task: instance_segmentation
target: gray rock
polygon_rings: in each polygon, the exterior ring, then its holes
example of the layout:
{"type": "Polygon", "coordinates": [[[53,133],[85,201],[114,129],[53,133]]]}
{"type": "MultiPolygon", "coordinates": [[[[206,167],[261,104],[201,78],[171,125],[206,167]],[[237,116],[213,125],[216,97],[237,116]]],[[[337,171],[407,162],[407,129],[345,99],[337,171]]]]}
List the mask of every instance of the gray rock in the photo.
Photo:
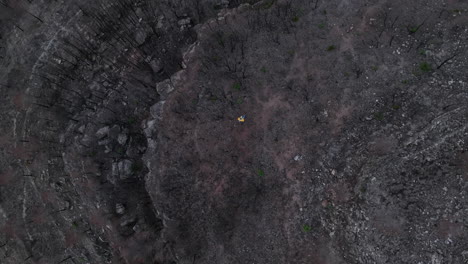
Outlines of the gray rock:
{"type": "Polygon", "coordinates": [[[151,63],[149,63],[153,71],[153,72],[157,73],[161,71],[162,67],[162,64],[160,60],[154,59],[149,62],[151,63]]]}
{"type": "Polygon", "coordinates": [[[132,161],[125,159],[127,160],[122,160],[118,162],[114,162],[112,165],[112,175],[114,180],[120,179],[121,180],[127,179],[132,176],[132,161]]]}
{"type": "Polygon", "coordinates": [[[127,226],[131,226],[132,228],[135,224],[137,220],[135,216],[130,216],[125,218],[120,222],[120,226],[122,227],[127,226]]]}
{"type": "Polygon", "coordinates": [[[118,202],[115,206],[115,212],[120,215],[123,215],[125,212],[125,206],[123,204],[119,203],[118,202]]]}
{"type": "Polygon", "coordinates": [[[171,76],[170,81],[173,86],[177,86],[183,84],[184,80],[185,80],[186,72],[185,70],[180,70],[171,76]]]}
{"type": "Polygon", "coordinates": [[[159,93],[162,98],[166,98],[174,89],[173,84],[172,86],[171,80],[167,79],[163,81],[158,83],[156,86],[156,89],[158,93],[159,93]]]}
{"type": "Polygon", "coordinates": [[[128,137],[127,134],[123,133],[120,133],[118,136],[117,140],[120,145],[124,145],[127,141],[128,137]]]}
{"type": "Polygon", "coordinates": [[[98,139],[102,139],[104,137],[108,135],[110,127],[108,126],[100,128],[96,133],[96,137],[97,135],[98,139]]]}
{"type": "Polygon", "coordinates": [[[112,150],[111,146],[107,144],[106,143],[104,152],[106,153],[110,153],[112,150]]]}
{"type": "Polygon", "coordinates": [[[147,36],[147,33],[145,31],[141,30],[137,31],[139,32],[136,32],[135,36],[135,40],[139,45],[143,44],[146,40],[147,36]]]}
{"type": "Polygon", "coordinates": [[[217,9],[226,8],[229,6],[229,0],[222,0],[220,1],[213,6],[217,9]]]}
{"type": "Polygon", "coordinates": [[[131,170],[132,162],[129,160],[124,160],[119,162],[119,174],[121,179],[125,179],[131,176],[132,172],[131,170]]]}
{"type": "Polygon", "coordinates": [[[119,134],[121,131],[120,127],[117,125],[115,125],[111,127],[109,131],[108,136],[113,139],[117,139],[119,134]]]}
{"type": "Polygon", "coordinates": [[[154,119],[158,119],[160,120],[162,119],[162,115],[164,107],[165,101],[160,101],[151,107],[150,110],[151,115],[154,119]]]}
{"type": "Polygon", "coordinates": [[[105,145],[109,144],[110,142],[111,141],[107,138],[105,139],[103,139],[98,141],[98,145],[102,146],[105,145]]]}
{"type": "Polygon", "coordinates": [[[153,119],[149,120],[144,124],[144,132],[147,138],[150,139],[154,136],[157,130],[157,126],[156,124],[158,123],[157,120],[153,119]]]}
{"type": "Polygon", "coordinates": [[[85,145],[89,145],[93,142],[93,138],[86,134],[82,137],[81,142],[81,143],[85,145]]]}
{"type": "Polygon", "coordinates": [[[164,26],[163,22],[164,18],[164,17],[162,14],[158,19],[157,26],[155,26],[159,29],[163,28],[164,26]]]}
{"type": "Polygon", "coordinates": [[[186,27],[190,25],[191,21],[191,19],[189,18],[186,18],[182,19],[178,21],[178,25],[182,27],[186,27]]]}
{"type": "Polygon", "coordinates": [[[119,233],[124,236],[129,236],[135,233],[135,231],[133,228],[137,223],[138,219],[134,216],[124,216],[121,221],[118,228],[119,233]]]}
{"type": "Polygon", "coordinates": [[[79,127],[78,130],[81,134],[83,134],[85,130],[86,126],[84,125],[83,125],[79,127]]]}

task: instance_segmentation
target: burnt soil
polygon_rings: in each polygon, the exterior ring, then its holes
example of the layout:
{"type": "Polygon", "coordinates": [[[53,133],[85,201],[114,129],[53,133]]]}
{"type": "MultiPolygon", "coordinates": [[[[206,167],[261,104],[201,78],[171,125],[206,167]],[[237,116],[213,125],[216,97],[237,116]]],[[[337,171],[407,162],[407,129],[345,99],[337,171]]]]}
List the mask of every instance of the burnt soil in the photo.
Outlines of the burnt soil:
{"type": "Polygon", "coordinates": [[[46,263],[263,264],[428,263],[468,263],[468,203],[466,198],[468,175],[467,131],[468,3],[462,0],[357,0],[304,0],[234,1],[194,0],[180,1],[124,0],[76,1],[5,1],[0,7],[0,101],[0,263],[46,263]],[[244,124],[237,121],[240,115],[247,115],[244,124]]]}

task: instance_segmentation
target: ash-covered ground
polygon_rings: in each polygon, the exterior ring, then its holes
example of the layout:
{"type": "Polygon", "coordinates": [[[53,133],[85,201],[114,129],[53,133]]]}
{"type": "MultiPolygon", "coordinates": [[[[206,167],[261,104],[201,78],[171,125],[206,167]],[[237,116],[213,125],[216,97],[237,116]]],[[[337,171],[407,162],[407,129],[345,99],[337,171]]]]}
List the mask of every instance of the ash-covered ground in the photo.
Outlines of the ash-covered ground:
{"type": "Polygon", "coordinates": [[[1,0],[0,9],[0,263],[11,264],[143,263],[160,264],[293,264],[404,263],[425,264],[468,263],[468,141],[468,2],[464,0],[141,0],[54,1],[38,0],[1,0]],[[241,114],[247,116],[242,124],[236,120],[241,114]]]}

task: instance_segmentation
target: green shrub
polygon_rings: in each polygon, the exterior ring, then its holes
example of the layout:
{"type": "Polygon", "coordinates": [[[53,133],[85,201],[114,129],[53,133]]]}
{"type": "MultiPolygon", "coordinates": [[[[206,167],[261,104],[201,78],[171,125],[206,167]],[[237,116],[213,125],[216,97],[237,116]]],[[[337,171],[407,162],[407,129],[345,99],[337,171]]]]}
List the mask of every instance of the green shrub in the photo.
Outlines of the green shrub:
{"type": "Polygon", "coordinates": [[[309,232],[313,229],[312,228],[310,225],[306,224],[305,223],[302,227],[303,231],[308,232],[309,232]]]}
{"type": "Polygon", "coordinates": [[[131,167],[131,171],[134,173],[137,173],[143,170],[143,165],[138,162],[134,162],[136,163],[132,163],[131,167]]]}
{"type": "Polygon", "coordinates": [[[276,1],[277,0],[272,0],[268,1],[265,1],[267,2],[263,3],[262,7],[263,9],[267,9],[271,8],[276,1]]]}
{"type": "Polygon", "coordinates": [[[265,174],[263,170],[262,169],[258,169],[257,171],[257,175],[260,176],[264,176],[265,174]]]}
{"type": "Polygon", "coordinates": [[[131,125],[135,124],[137,121],[137,119],[133,117],[130,117],[127,121],[128,124],[131,125]]]}
{"type": "Polygon", "coordinates": [[[374,114],[374,118],[379,121],[382,121],[384,118],[384,116],[382,112],[378,112],[374,114]]]}
{"type": "Polygon", "coordinates": [[[426,62],[424,62],[420,64],[419,67],[422,72],[428,72],[432,70],[432,68],[430,64],[426,62]]]}
{"type": "Polygon", "coordinates": [[[119,154],[124,154],[126,150],[124,147],[120,146],[119,146],[114,150],[119,154]]]}
{"type": "Polygon", "coordinates": [[[236,83],[233,85],[233,89],[238,90],[238,92],[241,88],[241,84],[240,83],[236,83]]]}
{"type": "Polygon", "coordinates": [[[418,27],[411,27],[407,29],[409,30],[408,31],[411,33],[416,33],[418,31],[418,27]]]}

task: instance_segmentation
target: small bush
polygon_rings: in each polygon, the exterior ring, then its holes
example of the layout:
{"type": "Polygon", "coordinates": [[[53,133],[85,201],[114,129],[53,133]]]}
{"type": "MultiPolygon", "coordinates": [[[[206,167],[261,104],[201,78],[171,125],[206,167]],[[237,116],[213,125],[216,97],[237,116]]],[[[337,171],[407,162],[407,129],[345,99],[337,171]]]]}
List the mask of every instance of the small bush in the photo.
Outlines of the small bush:
{"type": "Polygon", "coordinates": [[[277,0],[269,0],[271,1],[266,1],[262,6],[263,9],[270,9],[276,1],[277,0]]]}
{"type": "Polygon", "coordinates": [[[418,30],[418,28],[416,27],[412,27],[408,28],[408,31],[412,34],[417,32],[418,30]]]}
{"type": "Polygon", "coordinates": [[[134,173],[138,173],[142,171],[143,169],[143,165],[138,162],[136,162],[132,164],[131,167],[131,171],[134,173]]]}
{"type": "Polygon", "coordinates": [[[382,112],[378,112],[374,114],[374,118],[379,121],[382,121],[384,118],[384,116],[382,112]]]}
{"type": "Polygon", "coordinates": [[[303,231],[308,232],[309,232],[313,229],[312,228],[310,225],[306,224],[302,226],[303,231]]]}
{"type": "Polygon", "coordinates": [[[114,150],[119,154],[123,154],[127,151],[126,150],[124,147],[120,146],[119,146],[114,150]]]}
{"type": "Polygon", "coordinates": [[[236,83],[233,85],[233,89],[238,90],[238,92],[241,88],[241,84],[240,83],[236,83]]]}
{"type": "Polygon", "coordinates": [[[127,122],[129,125],[133,125],[133,124],[137,123],[137,119],[133,117],[130,117],[127,121],[127,122]]]}
{"type": "Polygon", "coordinates": [[[432,68],[430,64],[426,62],[422,62],[424,63],[421,63],[419,67],[422,72],[428,72],[432,70],[432,68]]]}
{"type": "Polygon", "coordinates": [[[335,45],[331,45],[327,47],[327,51],[332,51],[336,49],[336,46],[335,45]]]}
{"type": "Polygon", "coordinates": [[[321,23],[319,24],[318,25],[319,30],[320,29],[324,29],[325,27],[325,23],[321,23]]]}
{"type": "Polygon", "coordinates": [[[257,171],[257,175],[260,176],[264,176],[265,174],[263,170],[262,169],[258,169],[257,171]]]}
{"type": "Polygon", "coordinates": [[[293,22],[298,22],[299,20],[299,16],[295,15],[292,19],[293,22]]]}

